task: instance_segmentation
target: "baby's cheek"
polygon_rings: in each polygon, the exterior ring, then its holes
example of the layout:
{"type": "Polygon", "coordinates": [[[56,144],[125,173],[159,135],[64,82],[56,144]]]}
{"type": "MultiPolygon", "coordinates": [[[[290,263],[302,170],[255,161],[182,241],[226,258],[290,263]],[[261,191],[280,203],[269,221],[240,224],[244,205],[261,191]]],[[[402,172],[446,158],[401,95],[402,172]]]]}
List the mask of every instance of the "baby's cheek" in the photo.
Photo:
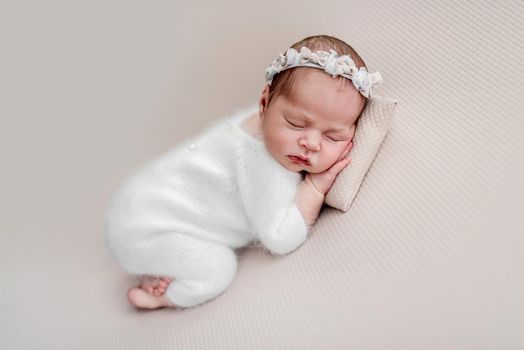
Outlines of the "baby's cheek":
{"type": "Polygon", "coordinates": [[[356,130],[356,126],[357,125],[353,124],[350,131],[350,135],[349,140],[352,140],[354,136],[356,130]]]}
{"type": "Polygon", "coordinates": [[[342,155],[343,152],[345,148],[346,142],[339,142],[335,145],[334,145],[324,157],[326,161],[330,166],[337,162],[342,155]]]}

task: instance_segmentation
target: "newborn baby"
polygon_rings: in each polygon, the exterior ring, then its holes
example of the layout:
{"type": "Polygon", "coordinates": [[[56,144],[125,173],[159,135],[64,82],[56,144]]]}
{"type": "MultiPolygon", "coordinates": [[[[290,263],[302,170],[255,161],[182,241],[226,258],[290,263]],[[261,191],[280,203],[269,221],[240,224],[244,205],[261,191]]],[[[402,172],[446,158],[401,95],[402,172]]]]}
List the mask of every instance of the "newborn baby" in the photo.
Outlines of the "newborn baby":
{"type": "Polygon", "coordinates": [[[127,295],[131,304],[139,308],[192,307],[213,299],[227,289],[236,274],[237,264],[235,249],[257,242],[273,254],[282,255],[296,250],[307,238],[311,226],[315,223],[324,200],[338,173],[351,162],[347,156],[351,148],[357,120],[364,108],[378,73],[368,74],[363,61],[349,45],[338,39],[327,36],[314,36],[299,41],[273,62],[266,71],[266,83],[256,107],[241,111],[216,123],[202,133],[167,152],[124,182],[114,196],[107,212],[106,241],[110,252],[126,271],[139,277],[140,284],[129,289],[127,295]]]}

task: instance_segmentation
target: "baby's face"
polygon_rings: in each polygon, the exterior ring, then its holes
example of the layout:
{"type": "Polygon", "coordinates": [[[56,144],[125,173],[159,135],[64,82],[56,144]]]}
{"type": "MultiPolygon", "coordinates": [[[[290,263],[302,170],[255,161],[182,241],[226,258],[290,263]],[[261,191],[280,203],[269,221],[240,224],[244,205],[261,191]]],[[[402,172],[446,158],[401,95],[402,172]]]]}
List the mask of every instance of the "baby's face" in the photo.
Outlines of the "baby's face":
{"type": "Polygon", "coordinates": [[[365,100],[350,82],[344,87],[329,75],[319,70],[312,68],[302,69],[301,73],[297,74],[296,87],[289,96],[279,96],[267,107],[268,86],[264,89],[260,101],[260,114],[262,118],[262,129],[264,141],[269,152],[278,162],[288,169],[294,171],[306,171],[312,173],[319,173],[328,169],[342,156],[342,152],[354,136],[356,121],[362,110],[365,100]]]}

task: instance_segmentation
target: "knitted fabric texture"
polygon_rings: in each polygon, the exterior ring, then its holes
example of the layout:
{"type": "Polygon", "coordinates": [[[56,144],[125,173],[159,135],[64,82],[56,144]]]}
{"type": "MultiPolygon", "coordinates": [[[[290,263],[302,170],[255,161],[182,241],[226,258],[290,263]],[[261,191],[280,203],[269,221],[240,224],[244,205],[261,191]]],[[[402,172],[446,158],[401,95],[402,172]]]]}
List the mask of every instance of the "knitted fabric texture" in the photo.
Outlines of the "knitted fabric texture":
{"type": "Polygon", "coordinates": [[[257,110],[250,107],[218,122],[202,133],[167,152],[136,173],[124,182],[114,196],[107,214],[106,229],[106,239],[110,252],[128,272],[138,274],[150,274],[167,273],[164,266],[159,266],[166,251],[174,255],[181,253],[206,259],[202,245],[198,241],[213,242],[233,249],[257,242],[274,254],[286,254],[298,248],[307,238],[308,228],[295,203],[297,187],[301,179],[300,174],[287,169],[274,160],[267,151],[264,143],[247,134],[239,125],[243,119],[257,110]],[[186,235],[194,240],[179,249],[173,242],[173,235],[186,235]]]}

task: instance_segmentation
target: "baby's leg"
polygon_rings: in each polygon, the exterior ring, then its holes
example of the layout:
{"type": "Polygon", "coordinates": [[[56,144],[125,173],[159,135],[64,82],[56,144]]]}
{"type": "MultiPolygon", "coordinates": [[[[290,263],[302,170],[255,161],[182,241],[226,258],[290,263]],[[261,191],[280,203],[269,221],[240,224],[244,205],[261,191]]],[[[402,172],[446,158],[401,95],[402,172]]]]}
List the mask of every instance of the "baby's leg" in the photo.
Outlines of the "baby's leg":
{"type": "Polygon", "coordinates": [[[137,287],[131,288],[128,292],[128,297],[131,303],[137,307],[152,308],[167,306],[175,306],[188,307],[200,304],[217,296],[224,291],[232,281],[237,269],[236,255],[232,249],[223,245],[188,236],[184,234],[169,232],[164,232],[142,237],[134,237],[133,244],[129,244],[129,239],[124,245],[119,242],[112,242],[113,248],[118,244],[117,248],[112,250],[119,261],[128,272],[138,275],[166,276],[172,279],[164,295],[157,296],[151,295],[137,287]]]}
{"type": "Polygon", "coordinates": [[[201,304],[214,298],[223,293],[233,280],[237,270],[237,257],[232,249],[224,245],[192,238],[187,239],[185,268],[181,269],[177,269],[174,280],[168,285],[165,295],[173,304],[183,307],[189,307],[201,304]]]}

